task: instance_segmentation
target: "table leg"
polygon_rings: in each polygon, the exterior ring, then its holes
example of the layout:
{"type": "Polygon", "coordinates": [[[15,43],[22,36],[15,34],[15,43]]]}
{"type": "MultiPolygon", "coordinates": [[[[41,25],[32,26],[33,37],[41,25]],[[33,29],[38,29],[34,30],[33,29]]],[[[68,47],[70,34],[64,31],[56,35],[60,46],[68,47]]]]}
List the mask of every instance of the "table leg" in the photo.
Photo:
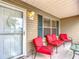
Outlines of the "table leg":
{"type": "Polygon", "coordinates": [[[58,47],[56,47],[56,53],[58,53],[58,47]]]}
{"type": "Polygon", "coordinates": [[[72,59],[74,59],[75,55],[75,51],[73,51],[73,55],[72,59]]]}

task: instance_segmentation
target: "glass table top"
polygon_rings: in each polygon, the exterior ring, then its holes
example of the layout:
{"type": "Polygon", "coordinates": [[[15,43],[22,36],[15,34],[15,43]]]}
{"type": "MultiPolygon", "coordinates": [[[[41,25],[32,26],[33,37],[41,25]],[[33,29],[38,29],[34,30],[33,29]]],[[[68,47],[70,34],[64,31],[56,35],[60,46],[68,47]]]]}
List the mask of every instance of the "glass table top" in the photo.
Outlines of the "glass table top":
{"type": "Polygon", "coordinates": [[[74,51],[79,52],[79,44],[74,44],[69,48],[74,51]]]}

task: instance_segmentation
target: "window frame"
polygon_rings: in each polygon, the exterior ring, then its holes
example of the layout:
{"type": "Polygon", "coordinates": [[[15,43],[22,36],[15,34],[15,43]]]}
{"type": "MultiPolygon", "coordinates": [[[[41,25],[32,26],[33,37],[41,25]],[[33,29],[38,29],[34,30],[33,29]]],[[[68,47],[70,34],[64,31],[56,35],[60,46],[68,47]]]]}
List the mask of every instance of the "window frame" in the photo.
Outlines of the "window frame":
{"type": "Polygon", "coordinates": [[[26,42],[27,37],[26,33],[27,33],[26,27],[27,29],[26,20],[26,16],[27,10],[25,9],[12,4],[6,3],[8,2],[0,1],[0,5],[5,7],[19,11],[23,12],[23,21],[24,19],[23,29],[24,33],[23,31],[23,54],[12,58],[13,59],[14,59],[18,58],[22,56],[26,56],[27,54],[27,49],[26,51],[27,47],[27,43],[26,45],[27,40],[26,42]]]}

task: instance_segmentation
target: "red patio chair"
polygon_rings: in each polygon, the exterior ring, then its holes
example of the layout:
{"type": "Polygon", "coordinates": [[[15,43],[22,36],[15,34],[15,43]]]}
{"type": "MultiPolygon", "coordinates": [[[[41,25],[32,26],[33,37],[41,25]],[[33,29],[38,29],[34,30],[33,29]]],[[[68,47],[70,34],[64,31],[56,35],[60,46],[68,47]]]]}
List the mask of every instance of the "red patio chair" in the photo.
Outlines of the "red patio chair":
{"type": "Polygon", "coordinates": [[[35,59],[37,52],[40,53],[50,55],[50,59],[51,59],[51,57],[53,50],[52,49],[53,47],[49,45],[48,46],[44,46],[43,43],[43,42],[41,37],[36,37],[38,38],[33,39],[33,42],[35,46],[35,50],[36,52],[34,58],[35,59]]]}
{"type": "Polygon", "coordinates": [[[64,41],[57,38],[55,34],[50,35],[49,33],[47,36],[46,34],[46,40],[48,43],[49,44],[54,46],[55,48],[56,46],[56,54],[57,52],[57,47],[63,44],[64,42],[64,41]]]}
{"type": "Polygon", "coordinates": [[[70,42],[72,40],[66,35],[68,34],[60,34],[59,38],[64,41],[66,42],[70,42]]]}
{"type": "Polygon", "coordinates": [[[61,34],[60,33],[59,38],[64,41],[64,44],[65,46],[65,42],[71,42],[72,45],[72,38],[68,37],[68,35],[66,34],[61,34]]]}

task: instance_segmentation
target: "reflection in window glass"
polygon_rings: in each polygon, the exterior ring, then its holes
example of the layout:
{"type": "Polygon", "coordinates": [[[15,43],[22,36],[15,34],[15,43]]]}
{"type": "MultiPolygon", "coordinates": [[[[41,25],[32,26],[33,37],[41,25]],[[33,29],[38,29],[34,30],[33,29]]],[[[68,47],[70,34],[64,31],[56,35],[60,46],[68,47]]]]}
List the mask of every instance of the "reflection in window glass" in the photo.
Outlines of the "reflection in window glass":
{"type": "Polygon", "coordinates": [[[50,28],[44,28],[44,36],[47,36],[45,35],[50,34],[50,28]]]}
{"type": "Polygon", "coordinates": [[[22,18],[23,13],[19,11],[11,9],[1,6],[0,7],[0,59],[6,59],[10,58],[23,54],[23,49],[22,51],[23,45],[22,47],[23,42],[22,44],[23,36],[23,16],[22,18]]]}
{"type": "Polygon", "coordinates": [[[50,20],[45,18],[44,19],[44,26],[46,27],[50,27],[50,20]]]}
{"type": "Polygon", "coordinates": [[[0,20],[1,20],[0,24],[1,28],[0,26],[0,31],[1,33],[6,32],[18,32],[22,31],[22,23],[23,25],[22,18],[22,12],[11,9],[4,7],[0,6],[0,13],[1,11],[0,16],[0,20]]]}
{"type": "Polygon", "coordinates": [[[59,35],[59,21],[56,22],[57,26],[57,35],[59,35]]]}
{"type": "Polygon", "coordinates": [[[56,29],[52,28],[52,34],[56,34],[56,29]]]}
{"type": "Polygon", "coordinates": [[[53,21],[52,19],[52,27],[56,27],[56,21],[53,21]]]}

